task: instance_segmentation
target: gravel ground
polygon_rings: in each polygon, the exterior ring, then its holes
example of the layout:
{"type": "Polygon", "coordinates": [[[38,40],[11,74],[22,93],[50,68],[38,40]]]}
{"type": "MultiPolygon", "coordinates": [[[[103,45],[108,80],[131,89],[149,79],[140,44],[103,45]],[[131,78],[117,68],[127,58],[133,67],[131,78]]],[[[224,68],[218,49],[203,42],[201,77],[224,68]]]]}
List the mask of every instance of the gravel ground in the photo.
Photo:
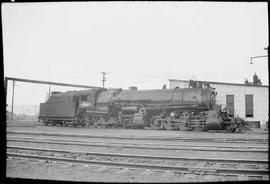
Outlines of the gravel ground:
{"type": "Polygon", "coordinates": [[[209,162],[200,162],[192,161],[162,160],[157,159],[139,158],[122,157],[108,156],[100,156],[88,155],[84,153],[74,153],[70,152],[66,153],[57,153],[48,151],[48,152],[37,151],[29,150],[22,150],[10,148],[9,147],[8,152],[14,153],[25,154],[39,155],[43,156],[56,157],[72,159],[86,160],[95,161],[106,161],[104,162],[111,161],[116,162],[133,163],[137,164],[138,163],[144,164],[165,165],[177,166],[192,167],[214,168],[224,168],[247,169],[261,169],[265,170],[266,168],[268,171],[268,165],[264,164],[254,164],[232,163],[223,163],[217,162],[219,163],[209,162]]]}
{"type": "Polygon", "coordinates": [[[162,182],[160,183],[169,182],[206,182],[213,181],[230,181],[257,180],[261,178],[249,178],[245,176],[237,177],[239,176],[219,176],[199,174],[185,174],[173,172],[155,171],[147,170],[131,169],[127,169],[108,167],[102,166],[104,167],[82,165],[68,164],[56,164],[44,161],[34,161],[15,159],[8,159],[7,162],[7,177],[39,179],[61,180],[76,181],[106,182],[162,182]]]}
{"type": "MultiPolygon", "coordinates": [[[[170,172],[153,171],[133,169],[123,169],[107,167],[52,163],[45,161],[38,161],[15,159],[7,159],[7,168],[6,173],[7,177],[16,178],[48,179],[55,180],[81,181],[104,182],[198,182],[221,181],[261,180],[261,178],[249,178],[245,176],[220,176],[197,174],[185,174],[170,172]]],[[[44,126],[34,121],[14,122],[7,123],[7,131],[20,131],[61,133],[81,135],[115,136],[134,137],[168,137],[175,138],[179,137],[194,138],[208,138],[241,139],[263,139],[268,140],[268,130],[261,129],[257,129],[244,133],[218,133],[200,132],[178,131],[154,130],[116,129],[103,129],[81,128],[44,126]],[[32,126],[24,126],[26,125],[34,125],[32,126]]],[[[118,153],[147,155],[166,156],[180,156],[211,158],[229,158],[264,159],[268,159],[268,154],[256,153],[240,153],[228,152],[226,153],[210,151],[203,151],[199,152],[180,150],[148,150],[118,147],[89,147],[74,145],[54,145],[44,144],[7,142],[9,145],[28,146],[35,146],[49,148],[65,149],[83,151],[89,151],[109,153],[118,153]]],[[[177,140],[169,141],[145,140],[125,140],[113,139],[91,138],[66,137],[66,139],[76,140],[84,140],[87,142],[94,142],[119,143],[124,142],[128,144],[131,143],[164,144],[205,145],[211,146],[218,145],[230,146],[234,145],[245,146],[267,146],[267,144],[244,143],[229,143],[199,142],[189,142],[177,140]]],[[[16,136],[31,137],[31,135],[11,134],[7,136],[16,136]]],[[[48,136],[37,136],[40,138],[53,138],[48,136]]],[[[52,137],[55,139],[61,139],[66,140],[62,137],[52,137]]]]}

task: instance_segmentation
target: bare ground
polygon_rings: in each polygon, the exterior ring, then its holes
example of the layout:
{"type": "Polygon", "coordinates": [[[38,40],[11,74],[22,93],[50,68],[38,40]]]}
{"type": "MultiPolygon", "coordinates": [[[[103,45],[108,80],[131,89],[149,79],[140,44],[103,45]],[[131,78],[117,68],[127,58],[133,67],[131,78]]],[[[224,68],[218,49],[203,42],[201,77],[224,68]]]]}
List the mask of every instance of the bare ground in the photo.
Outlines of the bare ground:
{"type": "MultiPolygon", "coordinates": [[[[262,178],[251,178],[246,176],[228,176],[206,175],[202,173],[192,174],[186,174],[174,172],[154,171],[149,170],[129,169],[85,165],[63,164],[44,161],[38,161],[9,158],[6,163],[6,176],[12,178],[20,178],[43,179],[55,180],[76,181],[107,182],[198,182],[223,181],[263,180],[262,178]]],[[[20,131],[43,132],[52,132],[59,133],[107,136],[140,137],[179,137],[202,138],[207,138],[244,139],[264,139],[268,140],[268,130],[260,129],[253,129],[247,132],[235,134],[229,133],[190,132],[182,131],[142,130],[126,129],[101,129],[62,127],[58,127],[44,126],[37,122],[34,121],[30,122],[8,122],[7,131],[20,131]]],[[[166,156],[166,155],[177,156],[192,156],[192,153],[187,151],[172,151],[160,150],[156,151],[150,150],[142,150],[117,148],[89,148],[74,146],[55,145],[49,147],[61,149],[63,148],[70,149],[81,149],[78,151],[89,151],[117,153],[144,154],[166,156]]],[[[220,155],[230,158],[249,158],[268,159],[268,155],[252,154],[235,154],[235,153],[220,155]]],[[[193,154],[193,156],[213,157],[218,158],[220,153],[198,152],[193,154]]],[[[153,143],[153,141],[149,140],[145,141],[141,140],[130,141],[132,140],[126,140],[126,143],[153,143]]],[[[108,143],[113,142],[117,142],[117,140],[105,139],[108,143]]],[[[206,145],[216,145],[219,143],[207,143],[200,143],[206,145]]],[[[97,141],[97,139],[86,139],[88,142],[97,141]]],[[[180,142],[184,144],[199,144],[199,142],[194,143],[180,142]]],[[[172,141],[175,145],[179,141],[172,141]]],[[[22,142],[19,146],[26,146],[22,142]]],[[[68,139],[76,139],[76,138],[68,137],[68,139]]],[[[263,178],[265,180],[269,180],[269,175],[268,178],[263,178]]],[[[39,147],[43,147],[45,145],[39,145],[39,147]]],[[[156,140],[154,143],[159,143],[156,140]]]]}
{"type": "Polygon", "coordinates": [[[244,176],[240,177],[236,176],[219,176],[199,174],[184,174],[175,172],[153,171],[149,170],[129,169],[125,169],[119,168],[82,165],[68,164],[57,164],[48,162],[40,161],[34,161],[15,159],[8,159],[7,162],[7,177],[20,178],[43,179],[55,180],[78,181],[105,182],[171,182],[193,182],[226,181],[249,180],[251,179],[244,176]]]}

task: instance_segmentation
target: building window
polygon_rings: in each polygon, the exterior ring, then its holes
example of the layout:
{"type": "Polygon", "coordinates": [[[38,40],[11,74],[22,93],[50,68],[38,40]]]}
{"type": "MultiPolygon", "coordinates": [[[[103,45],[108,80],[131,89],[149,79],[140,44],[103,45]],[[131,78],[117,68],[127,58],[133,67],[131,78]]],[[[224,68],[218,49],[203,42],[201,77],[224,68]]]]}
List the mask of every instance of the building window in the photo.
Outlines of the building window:
{"type": "Polygon", "coordinates": [[[253,95],[245,95],[245,105],[246,113],[246,117],[253,117],[254,113],[253,115],[253,95]]]}
{"type": "Polygon", "coordinates": [[[226,95],[226,105],[229,111],[229,115],[230,117],[234,117],[234,95],[226,95]]]}

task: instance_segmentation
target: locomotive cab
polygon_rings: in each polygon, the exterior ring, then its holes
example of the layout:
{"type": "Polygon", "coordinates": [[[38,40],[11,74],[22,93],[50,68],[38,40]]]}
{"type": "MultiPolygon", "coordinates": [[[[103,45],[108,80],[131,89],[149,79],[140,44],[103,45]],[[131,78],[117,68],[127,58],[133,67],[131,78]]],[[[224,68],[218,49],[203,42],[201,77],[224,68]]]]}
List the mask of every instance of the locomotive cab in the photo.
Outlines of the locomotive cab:
{"type": "Polygon", "coordinates": [[[90,108],[91,106],[90,95],[83,95],[79,97],[79,108],[90,108]]]}

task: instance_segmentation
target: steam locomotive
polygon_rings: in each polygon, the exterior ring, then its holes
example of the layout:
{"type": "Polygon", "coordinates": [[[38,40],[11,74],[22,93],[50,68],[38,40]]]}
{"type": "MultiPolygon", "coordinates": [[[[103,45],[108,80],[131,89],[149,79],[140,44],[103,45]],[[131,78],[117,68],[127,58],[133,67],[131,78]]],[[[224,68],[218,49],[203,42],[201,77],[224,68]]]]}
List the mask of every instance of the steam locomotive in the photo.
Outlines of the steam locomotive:
{"type": "Polygon", "coordinates": [[[196,128],[201,128],[202,130],[215,129],[225,129],[231,131],[235,131],[238,126],[236,122],[228,116],[227,111],[222,109],[221,106],[217,105],[215,100],[217,94],[214,88],[208,87],[206,88],[186,88],[143,90],[131,88],[129,90],[115,89],[96,89],[77,91],[57,92],[53,92],[46,102],[40,104],[40,110],[39,119],[46,125],[54,125],[59,124],[63,126],[69,126],[67,125],[86,127],[92,126],[98,128],[120,127],[127,128],[145,128],[175,130],[192,130],[196,128]]]}

